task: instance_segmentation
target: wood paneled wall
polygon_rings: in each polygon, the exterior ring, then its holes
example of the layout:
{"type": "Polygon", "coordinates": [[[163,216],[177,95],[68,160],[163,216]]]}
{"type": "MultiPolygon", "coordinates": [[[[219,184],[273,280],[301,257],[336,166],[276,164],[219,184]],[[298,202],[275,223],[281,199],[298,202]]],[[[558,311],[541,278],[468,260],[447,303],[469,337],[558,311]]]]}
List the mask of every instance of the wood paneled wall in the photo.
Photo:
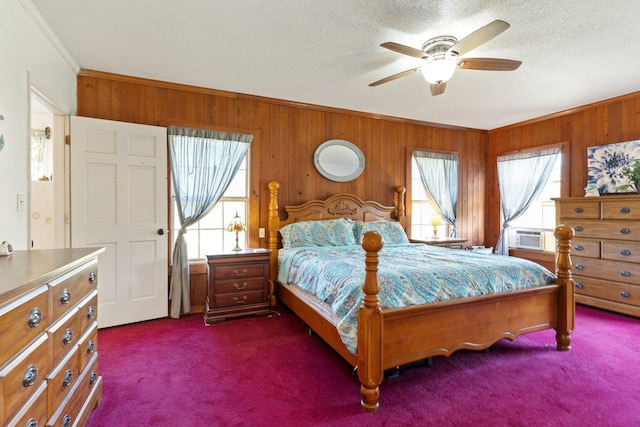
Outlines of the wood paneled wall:
{"type": "Polygon", "coordinates": [[[487,174],[487,219],[485,240],[488,246],[495,246],[500,232],[500,206],[497,176],[497,157],[503,153],[515,150],[566,142],[569,146],[569,157],[563,161],[563,178],[569,181],[563,196],[583,196],[587,180],[587,147],[640,139],[640,92],[631,94],[530,121],[494,130],[489,132],[489,154],[487,174]]]}
{"type": "Polygon", "coordinates": [[[410,192],[410,179],[407,160],[414,149],[456,152],[460,159],[460,199],[458,205],[458,234],[469,239],[469,244],[484,245],[488,135],[486,131],[451,127],[291,102],[86,70],[82,70],[78,77],[78,115],[103,119],[161,126],[174,125],[210,129],[231,130],[254,134],[250,155],[250,246],[266,246],[265,239],[258,239],[258,227],[267,227],[268,210],[267,183],[273,179],[281,181],[279,196],[281,215],[285,205],[293,205],[312,199],[321,199],[337,193],[347,192],[388,205],[393,205],[393,189],[398,185],[406,185],[410,192]],[[364,172],[358,179],[345,183],[337,183],[324,179],[316,170],[313,163],[314,152],[319,145],[328,139],[345,139],[357,145],[365,155],[366,163],[364,172]]]}

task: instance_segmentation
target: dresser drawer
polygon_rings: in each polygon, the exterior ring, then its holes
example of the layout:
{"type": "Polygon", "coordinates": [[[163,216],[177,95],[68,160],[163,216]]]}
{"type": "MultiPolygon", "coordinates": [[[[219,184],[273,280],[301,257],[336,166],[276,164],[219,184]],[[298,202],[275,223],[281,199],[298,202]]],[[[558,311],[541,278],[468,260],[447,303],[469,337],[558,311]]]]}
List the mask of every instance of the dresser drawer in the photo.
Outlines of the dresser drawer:
{"type": "Polygon", "coordinates": [[[603,249],[602,258],[605,259],[629,262],[640,263],[640,242],[609,241],[603,241],[603,249]]]}
{"type": "Polygon", "coordinates": [[[79,320],[80,318],[79,330],[83,333],[88,329],[91,324],[97,320],[98,312],[98,295],[97,290],[93,290],[83,301],[80,302],[78,310],[79,312],[79,320]]]}
{"type": "Polygon", "coordinates": [[[262,303],[265,301],[264,290],[259,291],[241,292],[220,294],[214,295],[214,301],[215,307],[226,307],[239,306],[262,303]]]}
{"type": "Polygon", "coordinates": [[[80,369],[83,370],[87,365],[89,360],[97,353],[98,349],[98,326],[97,322],[93,322],[93,324],[89,328],[78,341],[78,348],[80,359],[80,369]]]}
{"type": "Polygon", "coordinates": [[[572,254],[586,257],[595,258],[600,258],[601,252],[601,241],[599,240],[583,239],[577,238],[572,240],[572,254]]]}
{"type": "Polygon", "coordinates": [[[101,385],[100,377],[91,374],[97,369],[97,353],[92,360],[91,364],[80,374],[66,398],[62,401],[61,405],[55,408],[46,426],[52,426],[61,427],[66,425],[71,426],[82,425],[81,421],[83,416],[83,411],[87,405],[88,398],[95,389],[101,385]]]}
{"type": "Polygon", "coordinates": [[[68,313],[61,319],[49,328],[48,332],[51,342],[51,352],[52,362],[55,366],[60,361],[63,356],[75,346],[80,335],[79,322],[79,317],[77,309],[68,313]]]}
{"type": "Polygon", "coordinates": [[[34,393],[29,398],[23,406],[13,418],[6,423],[6,427],[14,427],[45,426],[48,418],[47,403],[47,382],[41,382],[34,393]]]}
{"type": "Polygon", "coordinates": [[[68,393],[73,387],[77,381],[80,373],[80,364],[78,350],[76,347],[70,352],[58,363],[47,377],[48,391],[48,396],[49,416],[51,416],[55,410],[62,402],[68,393]]]}
{"type": "Polygon", "coordinates": [[[563,202],[559,208],[559,217],[565,218],[600,219],[600,204],[599,200],[592,200],[594,199],[586,200],[579,200],[581,201],[563,202]]]}
{"type": "Polygon", "coordinates": [[[640,202],[631,200],[602,200],[603,212],[603,219],[610,219],[633,220],[635,221],[640,220],[640,202]]]}
{"type": "Polygon", "coordinates": [[[573,266],[572,272],[576,275],[632,284],[640,284],[640,264],[598,259],[586,258],[587,257],[572,256],[573,266]]]}
{"type": "Polygon", "coordinates": [[[0,353],[0,366],[6,363],[10,357],[30,342],[38,335],[44,332],[50,321],[49,298],[48,286],[41,286],[33,291],[0,307],[0,337],[2,337],[2,350],[0,353]]]}
{"type": "Polygon", "coordinates": [[[575,290],[577,294],[585,295],[640,307],[640,287],[629,284],[613,283],[608,281],[578,276],[574,276],[575,290]]]}
{"type": "Polygon", "coordinates": [[[215,285],[215,294],[233,293],[251,291],[260,290],[264,290],[265,284],[264,278],[260,277],[260,278],[249,279],[243,280],[232,280],[216,281],[214,287],[215,285]]]}
{"type": "Polygon", "coordinates": [[[75,306],[92,290],[97,289],[97,261],[93,260],[50,282],[49,285],[51,287],[53,307],[53,319],[57,319],[75,306]]]}
{"type": "Polygon", "coordinates": [[[238,279],[257,277],[264,277],[266,266],[264,263],[257,264],[245,263],[247,264],[214,266],[210,266],[212,275],[215,280],[228,279],[238,279]]]}
{"type": "Polygon", "coordinates": [[[77,418],[78,424],[80,426],[84,426],[88,418],[96,404],[101,398],[102,392],[101,390],[102,380],[98,373],[98,357],[97,353],[91,359],[87,367],[83,371],[78,387],[78,393],[85,398],[77,418]]]}
{"type": "Polygon", "coordinates": [[[640,241],[640,224],[628,221],[614,220],[607,221],[591,220],[582,220],[561,218],[561,222],[573,228],[575,232],[575,237],[579,239],[582,238],[604,239],[629,240],[640,241]]]}
{"type": "Polygon", "coordinates": [[[49,360],[49,348],[46,334],[42,334],[21,353],[7,364],[3,366],[0,372],[0,419],[7,419],[14,416],[17,411],[22,407],[30,394],[36,390],[36,389],[45,378],[51,367],[49,360]]]}

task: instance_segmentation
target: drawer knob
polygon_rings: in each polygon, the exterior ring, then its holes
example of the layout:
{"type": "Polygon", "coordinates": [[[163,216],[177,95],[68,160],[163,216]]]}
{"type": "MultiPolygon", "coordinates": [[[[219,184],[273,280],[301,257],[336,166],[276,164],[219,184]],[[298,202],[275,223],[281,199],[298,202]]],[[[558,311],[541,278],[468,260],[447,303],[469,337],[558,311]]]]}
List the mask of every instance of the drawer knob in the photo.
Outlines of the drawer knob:
{"type": "Polygon", "coordinates": [[[584,228],[581,226],[576,226],[575,229],[576,232],[579,232],[584,231],[584,228]]]}
{"type": "Polygon", "coordinates": [[[243,296],[242,299],[237,298],[239,297],[234,297],[236,304],[242,304],[246,303],[247,299],[247,296],[243,296]]]}
{"type": "Polygon", "coordinates": [[[73,333],[71,329],[69,328],[68,327],[65,331],[63,338],[63,344],[66,345],[70,344],[72,342],[73,338],[73,333]]]}
{"type": "Polygon", "coordinates": [[[630,277],[631,275],[631,273],[629,271],[623,270],[621,272],[620,270],[620,275],[624,277],[630,277]]]}
{"type": "Polygon", "coordinates": [[[575,265],[576,269],[581,270],[585,269],[583,268],[585,267],[581,264],[577,264],[575,265]]]}
{"type": "Polygon", "coordinates": [[[38,427],[38,421],[33,418],[32,418],[30,419],[29,419],[26,425],[26,427],[38,427]]]}
{"type": "Polygon", "coordinates": [[[577,213],[583,213],[584,209],[583,211],[583,208],[579,207],[577,207],[573,210],[577,213]]]}
{"type": "Polygon", "coordinates": [[[61,427],[69,427],[71,424],[71,416],[67,414],[64,415],[61,425],[61,427]]]}
{"type": "Polygon", "coordinates": [[[71,295],[70,291],[66,288],[65,287],[62,291],[60,298],[60,302],[63,306],[64,305],[68,304],[71,300],[71,295]]]}
{"type": "Polygon", "coordinates": [[[631,255],[631,251],[630,251],[626,249],[623,250],[619,253],[624,256],[629,256],[631,255]]]}
{"type": "Polygon", "coordinates": [[[247,284],[246,282],[243,282],[241,286],[237,281],[234,285],[235,286],[237,290],[244,290],[246,288],[247,284]]]}
{"type": "Polygon", "coordinates": [[[73,379],[73,373],[71,370],[67,370],[65,373],[63,380],[63,384],[62,382],[63,387],[67,387],[72,383],[73,379]]]}
{"type": "Polygon", "coordinates": [[[30,364],[32,365],[29,365],[25,372],[23,376],[23,387],[27,387],[31,386],[36,382],[38,374],[38,369],[34,366],[36,365],[30,364]]]}
{"type": "Polygon", "coordinates": [[[95,344],[93,340],[90,340],[87,345],[87,349],[86,352],[87,354],[91,354],[94,350],[95,348],[95,344]]]}
{"type": "Polygon", "coordinates": [[[627,228],[622,228],[620,231],[621,233],[626,235],[631,233],[631,230],[627,228]]]}
{"type": "Polygon", "coordinates": [[[236,269],[233,270],[233,271],[236,275],[237,276],[242,276],[246,275],[247,271],[247,269],[245,268],[241,271],[243,272],[240,272],[236,269]]]}
{"type": "Polygon", "coordinates": [[[89,277],[88,279],[91,284],[97,283],[96,282],[96,274],[95,272],[91,272],[89,273],[89,277]]]}
{"type": "Polygon", "coordinates": [[[628,291],[622,291],[620,294],[621,296],[625,298],[629,298],[631,297],[631,293],[628,291]]]}
{"type": "Polygon", "coordinates": [[[583,251],[584,249],[585,248],[581,245],[576,245],[575,249],[578,251],[583,251]]]}
{"type": "Polygon", "coordinates": [[[87,319],[91,319],[90,320],[95,318],[95,310],[93,306],[89,306],[87,310],[87,319]]]}
{"type": "Polygon", "coordinates": [[[584,287],[584,285],[580,282],[575,282],[575,287],[579,289],[585,288],[584,287]]]}
{"type": "Polygon", "coordinates": [[[620,209],[620,213],[626,214],[630,213],[631,209],[627,207],[624,207],[620,209]]]}
{"type": "Polygon", "coordinates": [[[39,326],[41,322],[43,317],[43,313],[40,311],[38,307],[36,307],[31,310],[29,317],[28,324],[30,328],[33,328],[39,326]]]}
{"type": "Polygon", "coordinates": [[[89,381],[89,384],[92,385],[96,382],[98,378],[98,374],[97,373],[94,369],[91,373],[89,381]]]}

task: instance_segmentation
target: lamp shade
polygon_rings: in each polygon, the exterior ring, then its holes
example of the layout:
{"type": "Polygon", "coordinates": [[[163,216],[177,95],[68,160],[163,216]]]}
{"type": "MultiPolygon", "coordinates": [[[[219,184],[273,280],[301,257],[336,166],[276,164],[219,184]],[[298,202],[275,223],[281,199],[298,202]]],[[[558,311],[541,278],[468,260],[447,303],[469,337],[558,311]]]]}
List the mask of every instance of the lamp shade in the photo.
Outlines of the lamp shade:
{"type": "Polygon", "coordinates": [[[440,215],[439,215],[436,214],[431,216],[431,225],[435,227],[436,226],[438,226],[442,224],[442,219],[440,215]]]}
{"type": "Polygon", "coordinates": [[[453,59],[445,58],[442,59],[428,60],[426,64],[422,67],[421,71],[426,81],[431,84],[439,84],[448,81],[453,75],[457,65],[453,59]]]}

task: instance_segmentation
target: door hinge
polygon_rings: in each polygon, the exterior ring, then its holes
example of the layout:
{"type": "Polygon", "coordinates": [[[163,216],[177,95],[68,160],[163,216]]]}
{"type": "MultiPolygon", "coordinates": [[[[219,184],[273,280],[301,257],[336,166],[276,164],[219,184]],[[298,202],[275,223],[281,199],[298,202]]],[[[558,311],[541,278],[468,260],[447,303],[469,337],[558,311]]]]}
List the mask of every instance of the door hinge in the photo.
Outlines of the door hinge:
{"type": "Polygon", "coordinates": [[[71,140],[70,135],[66,135],[65,137],[65,141],[66,145],[70,145],[71,140]]]}

